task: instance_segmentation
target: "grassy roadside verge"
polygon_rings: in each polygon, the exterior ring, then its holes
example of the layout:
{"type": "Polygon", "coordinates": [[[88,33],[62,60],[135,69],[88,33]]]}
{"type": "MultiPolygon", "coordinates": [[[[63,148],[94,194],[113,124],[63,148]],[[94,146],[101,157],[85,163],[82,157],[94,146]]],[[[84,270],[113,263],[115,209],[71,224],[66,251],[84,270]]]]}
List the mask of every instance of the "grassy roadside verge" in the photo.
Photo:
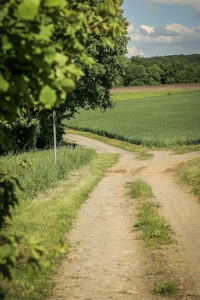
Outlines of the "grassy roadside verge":
{"type": "MultiPolygon", "coordinates": [[[[118,155],[112,154],[103,154],[99,155],[94,155],[92,159],[88,164],[70,172],[65,179],[59,182],[55,188],[37,196],[33,201],[24,202],[17,208],[17,212],[14,216],[12,224],[5,229],[5,233],[13,232],[16,234],[24,235],[28,240],[32,235],[37,239],[42,239],[44,246],[49,249],[59,242],[63,236],[71,227],[72,221],[75,217],[77,211],[80,207],[81,203],[86,199],[94,187],[104,175],[105,169],[114,164],[118,159],[118,155]]],[[[43,270],[36,276],[30,280],[25,276],[23,263],[21,261],[13,271],[13,281],[9,282],[1,279],[0,283],[1,289],[1,294],[4,295],[4,300],[35,299],[40,300],[44,299],[50,294],[53,284],[49,284],[49,279],[53,271],[43,270]]],[[[62,257],[55,258],[50,252],[47,258],[55,264],[60,261],[62,257]]],[[[24,251],[26,254],[26,245],[24,245],[24,251]]]]}
{"type": "Polygon", "coordinates": [[[184,163],[181,163],[178,168],[175,174],[175,175],[178,179],[179,182],[186,185],[190,187],[192,193],[198,196],[198,197],[200,201],[200,158],[195,158],[197,159],[190,160],[184,163]]]}
{"type": "Polygon", "coordinates": [[[66,128],[66,133],[73,134],[81,135],[87,137],[92,138],[110,145],[118,147],[131,152],[135,154],[137,158],[137,159],[142,160],[151,159],[153,155],[151,153],[147,153],[148,151],[155,150],[171,150],[175,153],[180,154],[191,152],[200,151],[200,144],[198,145],[188,145],[176,146],[166,149],[166,148],[149,147],[145,147],[141,145],[136,145],[128,142],[110,138],[108,137],[98,135],[90,132],[74,130],[75,129],[66,128]]]}
{"type": "MultiPolygon", "coordinates": [[[[143,160],[148,159],[149,159],[153,156],[151,154],[147,154],[147,151],[152,150],[152,149],[139,145],[135,145],[127,142],[115,139],[110,138],[108,137],[102,136],[89,132],[80,131],[67,128],[66,128],[65,132],[71,134],[75,134],[83,136],[97,140],[105,143],[112,146],[118,147],[131,152],[135,154],[138,160],[139,159],[143,160]]],[[[67,135],[66,138],[67,140],[67,135]]]]}
{"type": "Polygon", "coordinates": [[[95,154],[95,152],[91,149],[86,149],[78,147],[77,148],[71,147],[58,147],[57,150],[57,162],[55,166],[54,161],[54,153],[53,149],[46,150],[40,151],[32,151],[23,153],[16,155],[9,155],[0,157],[0,169],[6,174],[14,176],[19,182],[21,187],[24,190],[16,189],[17,195],[21,202],[25,201],[25,202],[29,201],[38,195],[38,194],[56,186],[57,182],[65,178],[68,173],[90,162],[95,154]]]}

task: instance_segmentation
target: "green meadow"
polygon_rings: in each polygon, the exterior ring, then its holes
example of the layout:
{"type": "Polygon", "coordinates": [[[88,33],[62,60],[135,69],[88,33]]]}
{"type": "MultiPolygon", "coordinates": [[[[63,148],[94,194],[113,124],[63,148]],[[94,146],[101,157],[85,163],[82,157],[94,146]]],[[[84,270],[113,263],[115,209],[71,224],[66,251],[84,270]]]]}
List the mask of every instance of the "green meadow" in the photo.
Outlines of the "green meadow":
{"type": "Polygon", "coordinates": [[[200,143],[200,91],[170,92],[165,91],[157,92],[155,88],[155,91],[147,92],[139,98],[137,92],[135,96],[132,91],[132,97],[125,92],[114,93],[113,98],[116,102],[114,109],[107,110],[105,113],[99,110],[93,111],[88,111],[80,110],[73,119],[65,122],[66,126],[73,129],[92,132],[93,133],[129,142],[134,144],[151,147],[170,147],[178,145],[195,145],[200,143]],[[123,101],[118,100],[121,98],[123,101]]]}

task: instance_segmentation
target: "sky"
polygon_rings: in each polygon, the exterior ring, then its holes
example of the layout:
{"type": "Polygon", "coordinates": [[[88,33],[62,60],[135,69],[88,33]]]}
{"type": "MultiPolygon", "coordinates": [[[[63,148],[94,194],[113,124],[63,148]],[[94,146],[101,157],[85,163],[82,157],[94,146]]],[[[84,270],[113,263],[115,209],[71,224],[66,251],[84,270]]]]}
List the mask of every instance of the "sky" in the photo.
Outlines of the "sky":
{"type": "Polygon", "coordinates": [[[127,49],[128,49],[128,57],[140,55],[146,57],[160,56],[182,54],[189,54],[200,53],[200,0],[124,0],[122,7],[124,11],[123,15],[127,20],[129,24],[128,27],[128,35],[130,39],[127,49]]]}

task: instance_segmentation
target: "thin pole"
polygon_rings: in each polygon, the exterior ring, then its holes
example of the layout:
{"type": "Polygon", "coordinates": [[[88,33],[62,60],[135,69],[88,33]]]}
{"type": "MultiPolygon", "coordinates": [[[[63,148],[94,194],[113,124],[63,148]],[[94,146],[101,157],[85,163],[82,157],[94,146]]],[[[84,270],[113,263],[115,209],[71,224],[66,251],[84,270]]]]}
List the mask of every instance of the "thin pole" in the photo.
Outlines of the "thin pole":
{"type": "Polygon", "coordinates": [[[54,164],[56,165],[57,160],[56,153],[56,111],[53,111],[53,129],[54,143],[54,164]]]}

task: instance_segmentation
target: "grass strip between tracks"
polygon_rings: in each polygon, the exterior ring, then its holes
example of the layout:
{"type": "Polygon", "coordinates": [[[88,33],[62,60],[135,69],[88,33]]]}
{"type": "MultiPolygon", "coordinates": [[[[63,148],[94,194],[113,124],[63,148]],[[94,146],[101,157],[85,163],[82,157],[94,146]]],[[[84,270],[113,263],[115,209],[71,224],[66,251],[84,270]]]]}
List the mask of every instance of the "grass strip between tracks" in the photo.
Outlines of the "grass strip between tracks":
{"type": "Polygon", "coordinates": [[[143,180],[138,180],[127,184],[129,190],[128,195],[129,193],[133,199],[138,199],[138,206],[137,204],[138,212],[138,222],[134,226],[135,230],[142,232],[140,237],[145,241],[147,245],[153,249],[159,249],[163,245],[168,245],[174,242],[172,237],[173,233],[170,225],[166,222],[164,218],[159,216],[158,212],[160,207],[159,203],[149,200],[153,197],[153,193],[150,186],[148,186],[143,180]]]}
{"type": "MultiPolygon", "coordinates": [[[[136,205],[138,212],[137,216],[138,220],[134,225],[134,230],[142,232],[140,233],[139,238],[144,240],[148,248],[150,248],[150,253],[156,253],[156,251],[162,251],[163,247],[170,244],[174,243],[173,232],[171,226],[163,217],[159,216],[159,210],[161,207],[159,203],[151,200],[154,195],[153,194],[151,187],[141,180],[137,180],[126,184],[129,191],[128,193],[132,198],[138,200],[136,205]]],[[[156,278],[159,278],[159,282],[155,283],[153,290],[154,294],[159,294],[178,295],[179,293],[177,286],[174,282],[165,278],[161,280],[160,278],[167,275],[164,270],[160,270],[158,275],[158,269],[156,278]]],[[[153,262],[154,266],[157,264],[160,265],[159,259],[159,255],[155,255],[154,259],[159,260],[153,262]]]]}
{"type": "Polygon", "coordinates": [[[180,164],[176,172],[176,176],[180,182],[190,187],[191,188],[191,192],[197,196],[199,196],[198,197],[200,201],[200,158],[196,158],[180,164]]]}

